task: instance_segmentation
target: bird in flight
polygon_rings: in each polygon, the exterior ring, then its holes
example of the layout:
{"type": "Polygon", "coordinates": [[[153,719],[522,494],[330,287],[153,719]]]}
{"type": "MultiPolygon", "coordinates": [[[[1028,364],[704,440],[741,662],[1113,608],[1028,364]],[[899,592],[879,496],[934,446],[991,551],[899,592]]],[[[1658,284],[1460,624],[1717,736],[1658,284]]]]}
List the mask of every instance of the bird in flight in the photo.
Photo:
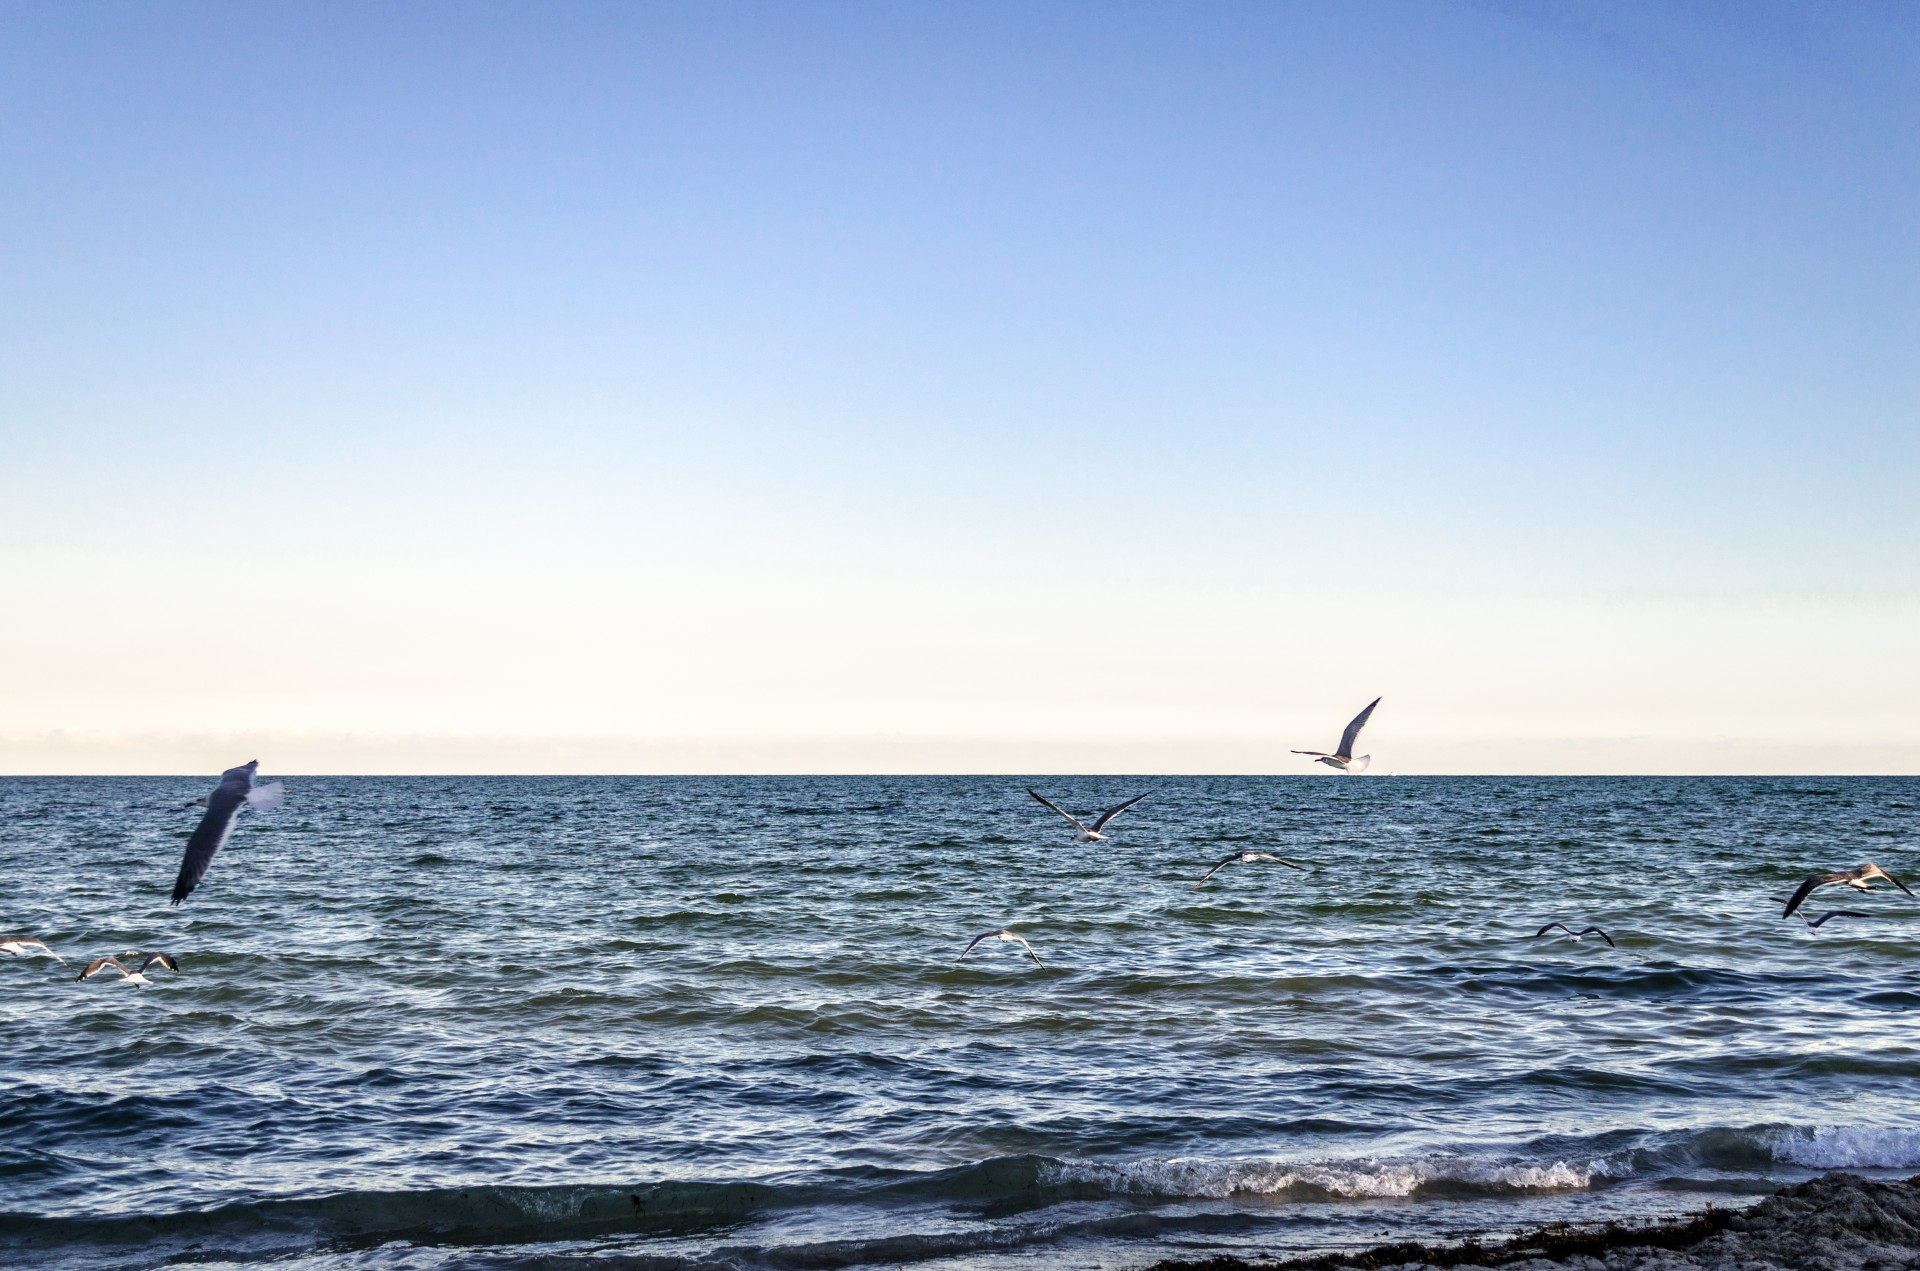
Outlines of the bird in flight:
{"type": "Polygon", "coordinates": [[[1580,931],[1576,932],[1565,924],[1560,922],[1550,922],[1539,929],[1534,938],[1537,939],[1556,927],[1565,932],[1572,942],[1579,943],[1585,935],[1596,934],[1610,947],[1617,947],[1608,935],[1601,929],[1596,926],[1590,926],[1580,931]]]}
{"type": "Polygon", "coordinates": [[[153,982],[144,974],[151,967],[157,964],[174,973],[179,973],[178,961],[164,952],[147,955],[136,970],[130,970],[116,958],[108,957],[96,959],[89,963],[77,978],[81,982],[105,972],[109,968],[117,970],[122,974],[122,982],[138,985],[148,985],[153,982]]]}
{"type": "Polygon", "coordinates": [[[956,961],[963,960],[976,946],[985,941],[992,940],[1009,943],[1017,943],[1023,946],[1037,965],[1044,965],[1028,941],[1009,929],[1000,929],[982,934],[974,938],[956,961]]]}
{"type": "MultiPolygon", "coordinates": [[[[1872,918],[1872,914],[1863,914],[1858,910],[1829,910],[1816,918],[1807,918],[1807,910],[1795,910],[1792,915],[1806,923],[1808,931],[1818,931],[1820,924],[1831,918],[1872,918]]],[[[1776,904],[1786,904],[1786,897],[1765,897],[1776,904]]]]}
{"type": "Polygon", "coordinates": [[[1376,697],[1346,726],[1337,749],[1333,754],[1308,750],[1293,750],[1292,753],[1312,756],[1319,762],[1351,774],[1363,773],[1370,764],[1371,755],[1354,756],[1353,752],[1359,733],[1382,698],[1376,697]]]}
{"type": "Polygon", "coordinates": [[[21,937],[0,938],[0,953],[16,956],[31,956],[34,950],[54,958],[58,962],[66,966],[65,961],[41,940],[21,937]]]}
{"type": "Polygon", "coordinates": [[[1871,915],[1857,911],[1831,910],[1816,918],[1808,918],[1804,912],[1798,914],[1809,929],[1816,931],[1828,920],[1836,917],[1853,918],[1866,918],[1871,915]]]}
{"type": "Polygon", "coordinates": [[[1863,893],[1870,890],[1869,882],[1874,878],[1884,879],[1908,895],[1914,895],[1903,883],[1873,863],[1869,862],[1853,870],[1818,874],[1808,877],[1786,901],[1782,917],[1791,916],[1814,890],[1820,887],[1838,884],[1845,885],[1863,893]]]}
{"type": "Polygon", "coordinates": [[[213,859],[232,832],[238,814],[245,806],[267,811],[284,800],[284,786],[277,782],[255,787],[253,781],[258,764],[256,760],[223,772],[220,782],[208,795],[190,806],[204,804],[207,810],[189,838],[173,890],[170,904],[178,905],[188,897],[204,877],[213,859]]]}
{"type": "Polygon", "coordinates": [[[1098,815],[1090,827],[1055,803],[1029,788],[1027,792],[1035,799],[1069,821],[1076,829],[1076,841],[1082,843],[1105,841],[1108,837],[1101,832],[1111,820],[1147,797],[1144,793],[1109,808],[1098,815]]]}
{"type": "Polygon", "coordinates": [[[1278,863],[1298,870],[1304,867],[1270,854],[1256,851],[1241,851],[1225,857],[1215,864],[1192,889],[1197,889],[1203,885],[1228,864],[1237,863],[1251,863],[1257,861],[1265,861],[1278,863]]]}

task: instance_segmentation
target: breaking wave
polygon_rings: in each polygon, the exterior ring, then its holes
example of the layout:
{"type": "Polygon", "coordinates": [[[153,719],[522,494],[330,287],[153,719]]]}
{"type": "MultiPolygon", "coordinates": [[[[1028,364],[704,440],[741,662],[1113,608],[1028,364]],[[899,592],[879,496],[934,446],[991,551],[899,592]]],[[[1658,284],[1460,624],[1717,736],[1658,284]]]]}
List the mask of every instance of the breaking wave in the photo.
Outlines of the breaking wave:
{"type": "Polygon", "coordinates": [[[291,1251],[329,1243],[514,1246],[626,1237],[641,1240],[740,1237],[752,1261],[802,1261],[814,1265],[905,1262],[981,1247],[1050,1241],[1120,1222],[1157,1227],[1202,1221],[1189,1214],[1154,1214],[1150,1201],[1274,1205],[1465,1197],[1514,1198],[1756,1170],[1785,1180],[1825,1170],[1910,1170],[1920,1166],[1920,1128],[1774,1125],[1669,1133],[1606,1134],[1589,1139],[1545,1139],[1510,1151],[1309,1159],[1142,1158],[1122,1161],[1064,1160],[1034,1155],[1005,1156],[941,1171],[841,1170],[800,1180],[674,1181],[632,1185],[498,1186],[342,1193],[318,1198],[265,1200],[198,1211],[69,1217],[0,1213],[0,1248],[18,1251],[165,1245],[291,1251]],[[777,1250],[751,1244],[749,1234],[764,1220],[798,1211],[865,1215],[855,1226],[884,1235],[777,1250]],[[922,1233],[928,1214],[1029,1214],[1034,1221],[922,1233]]]}
{"type": "Polygon", "coordinates": [[[1224,1162],[1180,1159],[1113,1164],[1093,1163],[1053,1165],[1060,1179],[1095,1184],[1115,1194],[1220,1199],[1241,1195],[1311,1199],[1408,1197],[1419,1194],[1460,1193],[1497,1194],[1577,1190],[1589,1186],[1595,1174],[1594,1164],[1559,1161],[1533,1163],[1457,1157],[1402,1159],[1372,1159],[1308,1163],[1257,1161],[1224,1162]]]}
{"type": "Polygon", "coordinates": [[[1912,1169],[1920,1166],[1920,1129],[1871,1126],[1830,1126],[1781,1130],[1773,1136],[1770,1146],[1776,1161],[1817,1170],[1850,1169],[1912,1169]]]}

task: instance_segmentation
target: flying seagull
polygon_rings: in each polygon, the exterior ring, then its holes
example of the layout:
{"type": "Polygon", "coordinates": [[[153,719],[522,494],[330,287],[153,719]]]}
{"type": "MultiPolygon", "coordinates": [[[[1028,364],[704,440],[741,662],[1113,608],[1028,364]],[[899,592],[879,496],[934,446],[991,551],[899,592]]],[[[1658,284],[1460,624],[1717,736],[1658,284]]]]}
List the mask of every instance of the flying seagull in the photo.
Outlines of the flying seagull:
{"type": "Polygon", "coordinates": [[[123,983],[146,985],[153,983],[144,973],[156,963],[175,973],[180,971],[177,961],[167,953],[155,953],[146,956],[136,970],[130,970],[116,958],[108,957],[96,959],[88,964],[78,977],[78,981],[84,981],[110,968],[120,971],[123,983]]]}
{"type": "Polygon", "coordinates": [[[1147,797],[1145,793],[1127,800],[1101,812],[1090,827],[1052,801],[1029,788],[1028,794],[1063,817],[1076,827],[1076,841],[1082,843],[1105,841],[1107,837],[1100,831],[1115,817],[1147,797]]]}
{"type": "Polygon", "coordinates": [[[990,939],[1002,942],[1016,942],[1023,946],[1037,964],[1044,965],[1026,939],[1008,929],[1001,929],[976,936],[956,961],[962,960],[979,944],[990,939]]]}
{"type": "MultiPolygon", "coordinates": [[[[1833,917],[1867,918],[1872,915],[1857,911],[1831,910],[1816,919],[1808,917],[1807,912],[1803,909],[1796,912],[1796,916],[1800,917],[1810,930],[1817,930],[1824,922],[1833,917]]],[[[1782,896],[1768,897],[1772,903],[1786,904],[1789,898],[1782,896]]]]}
{"type": "Polygon", "coordinates": [[[1376,696],[1346,727],[1336,752],[1332,754],[1307,750],[1293,750],[1292,753],[1314,756],[1316,761],[1352,774],[1364,772],[1370,763],[1370,755],[1354,756],[1352,752],[1360,732],[1374,710],[1382,699],[1376,696]]]}
{"type": "Polygon", "coordinates": [[[245,806],[267,811],[284,800],[284,786],[277,782],[254,788],[253,782],[258,760],[223,771],[220,782],[203,800],[207,809],[188,841],[170,901],[176,906],[187,898],[204,877],[215,855],[231,834],[238,813],[245,806]]]}
{"type": "Polygon", "coordinates": [[[1869,881],[1878,878],[1887,880],[1905,894],[1914,895],[1905,885],[1873,863],[1869,862],[1853,870],[1813,875],[1806,879],[1786,901],[1782,917],[1791,916],[1815,889],[1826,885],[1842,884],[1864,893],[1870,890],[1869,881]]]}
{"type": "Polygon", "coordinates": [[[16,956],[28,956],[34,949],[53,958],[62,965],[66,965],[63,959],[41,940],[22,937],[0,938],[0,953],[16,956]]]}
{"type": "Polygon", "coordinates": [[[1835,917],[1854,918],[1866,918],[1871,915],[1857,911],[1831,910],[1814,919],[1808,918],[1804,912],[1800,914],[1808,929],[1817,931],[1822,924],[1835,917]]]}
{"type": "Polygon", "coordinates": [[[1545,935],[1549,931],[1557,927],[1568,935],[1571,941],[1576,943],[1581,942],[1583,937],[1590,934],[1597,934],[1610,947],[1617,947],[1608,935],[1601,929],[1596,926],[1590,926],[1578,932],[1574,931],[1562,922],[1551,922],[1541,927],[1536,933],[1535,940],[1545,935]]]}
{"type": "Polygon", "coordinates": [[[1297,869],[1303,869],[1299,865],[1270,854],[1256,851],[1242,851],[1227,856],[1214,865],[1208,872],[1192,889],[1197,889],[1202,886],[1227,865],[1233,863],[1251,863],[1255,861],[1269,861],[1297,869]]]}

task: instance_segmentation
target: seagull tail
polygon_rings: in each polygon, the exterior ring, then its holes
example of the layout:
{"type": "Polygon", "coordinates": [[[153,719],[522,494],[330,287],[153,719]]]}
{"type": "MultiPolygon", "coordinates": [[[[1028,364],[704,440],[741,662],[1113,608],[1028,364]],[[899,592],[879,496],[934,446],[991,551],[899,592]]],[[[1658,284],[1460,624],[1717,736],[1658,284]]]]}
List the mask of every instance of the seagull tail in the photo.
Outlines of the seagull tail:
{"type": "Polygon", "coordinates": [[[1363,773],[1369,767],[1371,760],[1371,755],[1362,755],[1351,760],[1346,766],[1346,771],[1351,774],[1363,773]]]}

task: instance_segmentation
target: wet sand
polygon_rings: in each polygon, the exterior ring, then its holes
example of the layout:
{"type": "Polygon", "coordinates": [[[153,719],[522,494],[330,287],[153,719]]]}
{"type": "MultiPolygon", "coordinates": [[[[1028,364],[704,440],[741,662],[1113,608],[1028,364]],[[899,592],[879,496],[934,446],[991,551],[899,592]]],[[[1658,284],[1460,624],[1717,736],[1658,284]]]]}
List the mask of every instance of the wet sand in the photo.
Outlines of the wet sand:
{"type": "Polygon", "coordinates": [[[1351,1253],[1255,1264],[1235,1258],[1160,1262],[1150,1271],[1377,1271],[1499,1266],[1517,1271],[1675,1271],[1883,1271],[1920,1266],[1920,1176],[1902,1183],[1881,1183],[1838,1173],[1783,1190],[1749,1208],[1708,1208],[1682,1217],[1648,1225],[1554,1226],[1537,1229],[1498,1243],[1463,1242],[1449,1245],[1389,1244],[1351,1253]]]}

